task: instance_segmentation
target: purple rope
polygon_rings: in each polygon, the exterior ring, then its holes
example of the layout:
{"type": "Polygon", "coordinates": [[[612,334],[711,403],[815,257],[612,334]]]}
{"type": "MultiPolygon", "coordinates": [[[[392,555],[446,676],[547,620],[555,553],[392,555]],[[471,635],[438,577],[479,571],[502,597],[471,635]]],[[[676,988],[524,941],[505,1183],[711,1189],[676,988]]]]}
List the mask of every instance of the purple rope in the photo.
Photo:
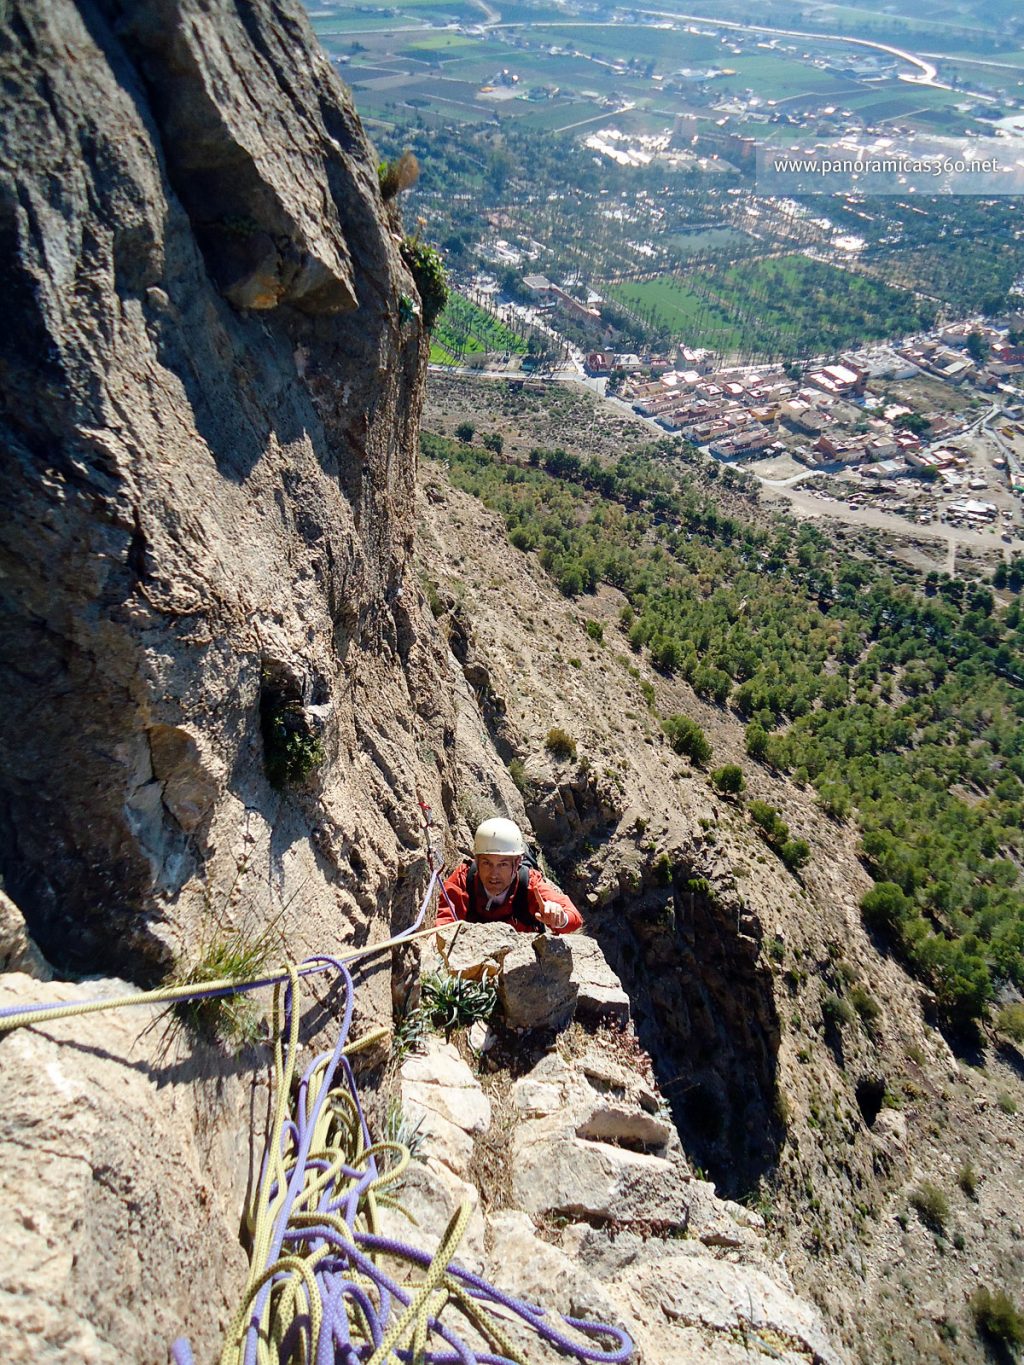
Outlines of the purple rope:
{"type": "MultiPolygon", "coordinates": [[[[499,1303],[519,1316],[540,1335],[557,1347],[583,1361],[601,1362],[605,1365],[622,1365],[632,1353],[633,1343],[625,1332],[611,1325],[566,1317],[561,1320],[587,1335],[607,1335],[617,1339],[619,1346],[610,1351],[590,1350],[560,1333],[546,1321],[547,1313],[544,1308],[507,1294],[453,1262],[449,1268],[449,1274],[468,1288],[473,1298],[483,1302],[499,1303]]],[[[431,1264],[431,1255],[396,1239],[386,1238],[367,1233],[356,1232],[356,1239],[360,1246],[398,1256],[416,1263],[425,1268],[431,1264]]]]}
{"type": "MultiPolygon", "coordinates": [[[[345,1165],[338,1173],[348,1188],[326,1187],[319,1195],[316,1212],[341,1215],[352,1231],[349,1238],[326,1222],[300,1227],[288,1226],[294,1207],[304,1187],[313,1129],[329,1093],[343,1076],[366,1146],[372,1142],[349,1062],[341,1055],[351,1022],[355,994],[351,978],[343,963],[333,962],[344,981],[346,995],[344,1016],[335,1049],[320,1056],[307,1068],[299,1084],[294,1115],[282,1131],[282,1158],[288,1158],[290,1173],[284,1199],[277,1215],[265,1266],[273,1265],[283,1251],[330,1248],[315,1267],[314,1276],[324,1310],[319,1340],[310,1342],[308,1317],[297,1317],[277,1357],[285,1365],[300,1335],[315,1365],[353,1365],[367,1358],[382,1341],[393,1315],[410,1304],[414,1294],[391,1278],[367,1252],[389,1253],[427,1268],[433,1257],[400,1241],[355,1231],[355,1220],[361,1202],[378,1171],[373,1157],[363,1169],[345,1165]],[[357,1345],[349,1337],[347,1301],[357,1304],[365,1318],[371,1341],[357,1345]],[[353,1279],[356,1273],[374,1284],[379,1305],[353,1279]],[[310,1092],[316,1070],[322,1067],[315,1093],[310,1092]]],[[[500,1292],[485,1281],[453,1264],[448,1271],[478,1302],[501,1304],[518,1315],[541,1339],[586,1365],[622,1365],[632,1352],[632,1342],[619,1328],[567,1318],[561,1322],[588,1337],[610,1336],[616,1344],[610,1349],[578,1342],[549,1322],[544,1309],[500,1292]]],[[[428,1326],[449,1348],[428,1350],[423,1359],[431,1365],[511,1365],[506,1356],[472,1350],[453,1330],[432,1317],[428,1326]]],[[[287,1277],[283,1275],[265,1283],[254,1302],[244,1342],[244,1365],[254,1365],[259,1341],[259,1323],[275,1285],[287,1277]]],[[[284,1036],[288,1035],[294,1001],[289,988],[284,999],[284,1036]]],[[[260,1184],[270,1180],[270,1152],[265,1157],[260,1184]]],[[[275,1181],[266,1192],[269,1199],[279,1192],[275,1181]]],[[[323,1170],[323,1160],[315,1160],[313,1167],[323,1170]]]]}

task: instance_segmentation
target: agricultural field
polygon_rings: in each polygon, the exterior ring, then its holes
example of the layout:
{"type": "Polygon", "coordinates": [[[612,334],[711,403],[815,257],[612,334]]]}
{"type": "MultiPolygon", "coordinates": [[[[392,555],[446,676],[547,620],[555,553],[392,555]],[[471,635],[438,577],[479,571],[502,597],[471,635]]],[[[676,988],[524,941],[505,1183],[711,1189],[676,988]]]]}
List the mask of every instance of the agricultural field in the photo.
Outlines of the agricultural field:
{"type": "Polygon", "coordinates": [[[830,354],[850,344],[910,333],[927,322],[926,312],[910,293],[802,256],[792,255],[730,266],[718,271],[658,277],[652,280],[608,285],[605,293],[651,327],[689,345],[709,347],[723,355],[765,359],[799,355],[830,354]]]}
{"type": "Polygon", "coordinates": [[[903,16],[852,6],[823,4],[816,7],[817,26],[831,29],[836,32],[853,33],[880,41],[895,41],[957,39],[968,25],[961,19],[941,19],[907,15],[903,16]]]}
{"type": "Polygon", "coordinates": [[[734,249],[743,245],[751,245],[752,241],[747,234],[732,228],[712,227],[705,229],[681,231],[669,234],[663,240],[663,244],[671,247],[684,260],[721,250],[734,249]]]}
{"type": "MultiPolygon", "coordinates": [[[[483,9],[467,0],[401,0],[393,7],[341,4],[339,0],[321,0],[309,9],[322,43],[357,92],[365,87],[361,67],[396,67],[411,79],[449,77],[479,88],[493,82],[506,67],[517,79],[513,97],[487,96],[444,88],[403,90],[396,79],[395,94],[383,99],[380,91],[358,106],[371,116],[387,114],[397,123],[421,115],[431,124],[450,116],[454,122],[525,120],[524,128],[555,133],[584,121],[588,115],[564,121],[557,110],[538,111],[539,101],[524,98],[528,90],[557,89],[565,99],[584,102],[610,99],[642,113],[653,108],[668,122],[684,111],[704,113],[724,100],[757,96],[765,113],[786,111],[786,102],[819,99],[848,109],[861,106],[872,121],[900,120],[942,132],[958,133],[974,120],[951,110],[962,94],[891,81],[869,88],[836,71],[824,70],[815,59],[857,56],[857,50],[822,39],[781,40],[772,50],[753,35],[727,29],[711,31],[685,23],[629,24],[567,18],[552,7],[535,8],[519,3],[483,9]]],[[[872,24],[905,22],[864,5],[828,10],[871,37],[872,24]]],[[[1014,67],[988,73],[977,84],[1013,83],[1014,67]]],[[[780,129],[766,122],[748,128],[766,141],[776,141],[780,129]]],[[[823,8],[802,16],[801,23],[816,27],[823,8]]],[[[960,35],[945,45],[962,53],[970,44],[960,35]]]]}
{"type": "Polygon", "coordinates": [[[529,107],[529,112],[522,113],[517,122],[522,128],[537,131],[560,132],[584,123],[595,129],[600,121],[608,122],[616,119],[616,114],[591,101],[569,103],[547,104],[529,107]]]}
{"type": "Polygon", "coordinates": [[[432,337],[430,361],[436,364],[460,364],[469,356],[491,352],[525,354],[528,347],[525,340],[491,313],[465,297],[453,292],[435,327],[432,337]]]}
{"type": "MultiPolygon", "coordinates": [[[[749,0],[720,0],[713,9],[716,18],[742,24],[761,22],[787,28],[847,35],[911,47],[926,41],[944,49],[993,50],[1006,43],[1008,33],[1019,31],[1020,11],[1019,0],[935,0],[925,8],[916,0],[861,0],[857,3],[807,3],[798,8],[788,4],[774,4],[767,0],[752,5],[749,0]]],[[[693,8],[686,0],[660,0],[659,10],[664,13],[683,13],[693,8]]]]}
{"type": "Polygon", "coordinates": [[[823,70],[810,63],[776,53],[760,53],[752,56],[734,56],[724,62],[735,74],[717,78],[712,85],[715,93],[732,94],[751,89],[764,99],[777,102],[800,95],[819,93],[840,101],[859,88],[849,80],[833,72],[823,70]]]}
{"type": "MultiPolygon", "coordinates": [[[[392,29],[394,25],[394,18],[381,13],[361,13],[349,10],[335,13],[324,13],[312,12],[310,16],[312,27],[323,45],[329,48],[330,40],[344,38],[346,43],[350,43],[353,37],[365,33],[392,29]]],[[[424,31],[430,31],[425,24],[424,31]]]]}
{"type": "Polygon", "coordinates": [[[532,25],[530,32],[531,41],[565,50],[582,52],[607,61],[618,62],[637,59],[642,62],[655,61],[655,70],[666,71],[678,66],[707,66],[724,64],[728,55],[720,39],[668,28],[604,23],[576,23],[557,25],[532,25]]]}

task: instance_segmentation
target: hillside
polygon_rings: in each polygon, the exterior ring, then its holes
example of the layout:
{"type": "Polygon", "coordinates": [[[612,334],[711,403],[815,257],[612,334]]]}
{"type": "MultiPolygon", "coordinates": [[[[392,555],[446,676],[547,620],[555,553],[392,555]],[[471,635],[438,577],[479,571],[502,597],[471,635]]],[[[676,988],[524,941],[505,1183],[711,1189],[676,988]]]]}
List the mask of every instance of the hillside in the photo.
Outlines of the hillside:
{"type": "MultiPolygon", "coordinates": [[[[1015,1292],[1024,1254],[1019,1123],[1024,1067],[1018,1046],[991,1036],[968,1050],[936,1029],[928,995],[863,923],[857,904],[870,885],[852,822],[826,817],[814,793],[748,757],[742,717],[698,697],[684,681],[656,672],[620,626],[621,593],[606,586],[571,600],[558,593],[533,554],[512,550],[503,523],[475,499],[451,487],[441,465],[423,465],[419,559],[436,610],[480,702],[484,723],[520,785],[530,820],[561,879],[587,909],[587,922],[632,996],[637,1024],[691,1160],[729,1191],[766,1213],[773,1241],[798,1285],[815,1298],[856,1359],[983,1361],[988,1348],[974,1330],[967,1299],[982,1284],[1015,1292]],[[767,848],[748,810],[757,799],[770,804],[810,847],[810,860],[795,875],[767,848]],[[655,717],[676,714],[696,720],[712,744],[712,758],[701,768],[674,754],[655,717]],[[707,770],[731,761],[743,769],[748,787],[741,800],[714,794],[707,770]],[[546,740],[555,727],[575,741],[575,755],[556,759],[546,740]]],[[[446,383],[428,403],[425,430],[448,429],[470,395],[478,431],[501,431],[514,447],[521,424],[483,382],[457,391],[446,383]]],[[[554,423],[559,444],[582,457],[647,437],[640,423],[629,433],[620,414],[592,406],[590,424],[554,423]]],[[[525,445],[543,420],[532,415],[525,445]]]]}

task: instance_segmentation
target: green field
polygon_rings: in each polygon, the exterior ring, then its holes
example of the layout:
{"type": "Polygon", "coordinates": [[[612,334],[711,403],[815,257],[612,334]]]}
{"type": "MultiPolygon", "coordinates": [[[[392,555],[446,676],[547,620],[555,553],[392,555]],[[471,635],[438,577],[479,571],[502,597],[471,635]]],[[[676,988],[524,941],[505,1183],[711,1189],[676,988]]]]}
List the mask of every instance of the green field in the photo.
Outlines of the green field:
{"type": "MultiPolygon", "coordinates": [[[[349,43],[353,35],[392,29],[394,25],[394,18],[381,14],[369,14],[350,11],[332,15],[311,15],[312,26],[319,39],[325,46],[328,39],[344,37],[349,43]]],[[[424,24],[424,31],[429,31],[428,27],[424,24]]]]}
{"type": "Polygon", "coordinates": [[[857,88],[846,78],[783,54],[760,53],[755,56],[727,56],[722,58],[722,64],[735,71],[736,75],[717,78],[713,87],[716,92],[729,93],[752,89],[765,99],[778,101],[803,94],[822,93],[839,100],[857,88]]]}
{"type": "Polygon", "coordinates": [[[460,49],[457,55],[463,55],[467,49],[479,49],[481,45],[477,39],[455,33],[430,31],[422,37],[415,36],[402,46],[395,49],[397,55],[407,55],[415,57],[425,52],[432,55],[453,53],[460,49]]]}
{"type": "Polygon", "coordinates": [[[852,6],[821,4],[816,6],[815,17],[825,27],[834,27],[835,31],[854,33],[880,41],[906,36],[927,37],[934,41],[946,37],[958,37],[971,25],[951,20],[894,15],[852,6]]]}
{"type": "Polygon", "coordinates": [[[942,56],[943,61],[957,61],[968,67],[977,67],[981,66],[998,68],[1005,67],[1012,69],[1024,68],[1024,51],[1000,51],[990,54],[981,55],[959,51],[942,56]]]}
{"type": "Polygon", "coordinates": [[[731,266],[723,270],[657,277],[648,281],[622,282],[605,286],[605,292],[653,329],[687,345],[708,347],[724,355],[738,355],[750,358],[829,354],[862,341],[906,334],[919,328],[925,319],[912,294],[802,256],[794,255],[731,266]]]}
{"type": "Polygon", "coordinates": [[[586,23],[540,26],[530,29],[533,40],[588,54],[595,54],[605,60],[625,62],[631,58],[655,62],[657,71],[665,71],[676,66],[721,64],[725,59],[723,55],[724,45],[717,39],[676,30],[633,25],[586,23]]]}
{"type": "MultiPolygon", "coordinates": [[[[539,131],[557,132],[585,121],[603,119],[611,122],[617,118],[613,111],[604,110],[601,106],[589,101],[582,101],[577,103],[568,103],[531,105],[519,102],[516,107],[517,123],[522,127],[539,131]]],[[[597,121],[589,126],[596,129],[597,121]]],[[[504,111],[508,111],[508,106],[503,106],[504,111]]]]}
{"type": "Polygon", "coordinates": [[[682,231],[670,234],[663,240],[678,253],[681,259],[685,259],[706,253],[736,247],[742,244],[751,244],[752,240],[747,234],[730,227],[713,227],[692,231],[682,231]]]}
{"type": "Polygon", "coordinates": [[[526,353],[526,342],[490,312],[463,296],[453,292],[435,327],[431,342],[430,361],[436,364],[459,364],[469,356],[491,352],[526,353]]]}

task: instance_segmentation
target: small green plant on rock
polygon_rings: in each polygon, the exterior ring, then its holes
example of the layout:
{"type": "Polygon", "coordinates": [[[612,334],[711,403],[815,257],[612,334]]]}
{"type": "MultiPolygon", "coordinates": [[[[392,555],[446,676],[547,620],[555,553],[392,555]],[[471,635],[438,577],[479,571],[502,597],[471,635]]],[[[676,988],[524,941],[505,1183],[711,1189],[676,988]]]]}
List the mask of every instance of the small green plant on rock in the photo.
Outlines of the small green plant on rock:
{"type": "Polygon", "coordinates": [[[399,1066],[408,1057],[419,1052],[429,1031],[429,1021],[423,1008],[420,1007],[404,1015],[397,1023],[393,1031],[391,1049],[395,1061],[399,1066]]]}
{"type": "Polygon", "coordinates": [[[963,1193],[972,1199],[976,1199],[979,1182],[977,1170],[969,1161],[963,1166],[958,1174],[957,1182],[963,1193]]]}
{"type": "Polygon", "coordinates": [[[547,733],[544,743],[549,752],[556,758],[568,760],[575,757],[577,752],[576,740],[563,729],[559,727],[552,727],[547,733]]]}
{"type": "Polygon", "coordinates": [[[421,1130],[425,1115],[421,1115],[414,1123],[405,1111],[398,1099],[392,1099],[388,1103],[384,1119],[382,1136],[385,1141],[396,1143],[406,1148],[414,1160],[420,1157],[424,1145],[425,1135],[421,1130]]]}
{"type": "Polygon", "coordinates": [[[314,732],[301,702],[266,689],[261,700],[261,726],[264,749],[264,766],[269,782],[277,789],[300,784],[322,765],[325,755],[319,736],[314,732]]]}
{"type": "Polygon", "coordinates": [[[1024,1345],[1024,1317],[1006,1293],[1002,1290],[992,1291],[986,1286],[981,1286],[971,1295],[970,1306],[975,1325],[978,1331],[995,1343],[1012,1349],[1024,1345]]]}
{"type": "Polygon", "coordinates": [[[847,1000],[835,993],[828,993],[822,1003],[822,1016],[826,1024],[838,1029],[852,1025],[857,1017],[854,1008],[847,1000]]]}
{"type": "Polygon", "coordinates": [[[509,774],[520,793],[526,793],[530,785],[524,762],[518,758],[512,758],[508,764],[509,774]]]}
{"type": "Polygon", "coordinates": [[[923,1221],[933,1232],[940,1233],[944,1231],[950,1215],[950,1209],[948,1199],[940,1187],[933,1182],[924,1180],[911,1192],[910,1202],[923,1221]]]}
{"type": "Polygon", "coordinates": [[[672,884],[674,871],[672,860],[668,853],[662,852],[655,859],[652,865],[652,869],[656,882],[660,885],[667,886],[672,884]]]}
{"type": "Polygon", "coordinates": [[[431,329],[443,310],[448,300],[449,288],[443,262],[437,250],[421,242],[418,238],[406,237],[401,248],[401,254],[414,279],[421,300],[424,326],[427,330],[431,329]]]}
{"type": "Polygon", "coordinates": [[[994,1024],[996,1029],[1017,1044],[1024,1043],[1024,1003],[1015,1002],[1000,1008],[995,1017],[994,1024]]]}
{"type": "MultiPolygon", "coordinates": [[[[177,986],[204,986],[216,981],[246,981],[266,975],[278,942],[273,925],[259,933],[218,928],[205,946],[197,962],[173,977],[169,984],[177,986]]],[[[195,1001],[184,1001],[174,1007],[178,1019],[207,1041],[220,1041],[236,1052],[259,1039],[263,1016],[255,997],[248,993],[195,1001]]]]}
{"type": "Polygon", "coordinates": [[[877,1000],[862,986],[858,984],[852,987],[849,994],[850,1002],[865,1025],[870,1030],[874,1028],[881,1014],[881,1008],[877,1000]]]}
{"type": "Polygon", "coordinates": [[[477,1021],[489,1019],[495,1008],[497,1000],[497,988],[489,977],[476,981],[444,972],[427,974],[422,983],[423,1009],[435,1027],[447,1031],[468,1026],[477,1021]]]}

